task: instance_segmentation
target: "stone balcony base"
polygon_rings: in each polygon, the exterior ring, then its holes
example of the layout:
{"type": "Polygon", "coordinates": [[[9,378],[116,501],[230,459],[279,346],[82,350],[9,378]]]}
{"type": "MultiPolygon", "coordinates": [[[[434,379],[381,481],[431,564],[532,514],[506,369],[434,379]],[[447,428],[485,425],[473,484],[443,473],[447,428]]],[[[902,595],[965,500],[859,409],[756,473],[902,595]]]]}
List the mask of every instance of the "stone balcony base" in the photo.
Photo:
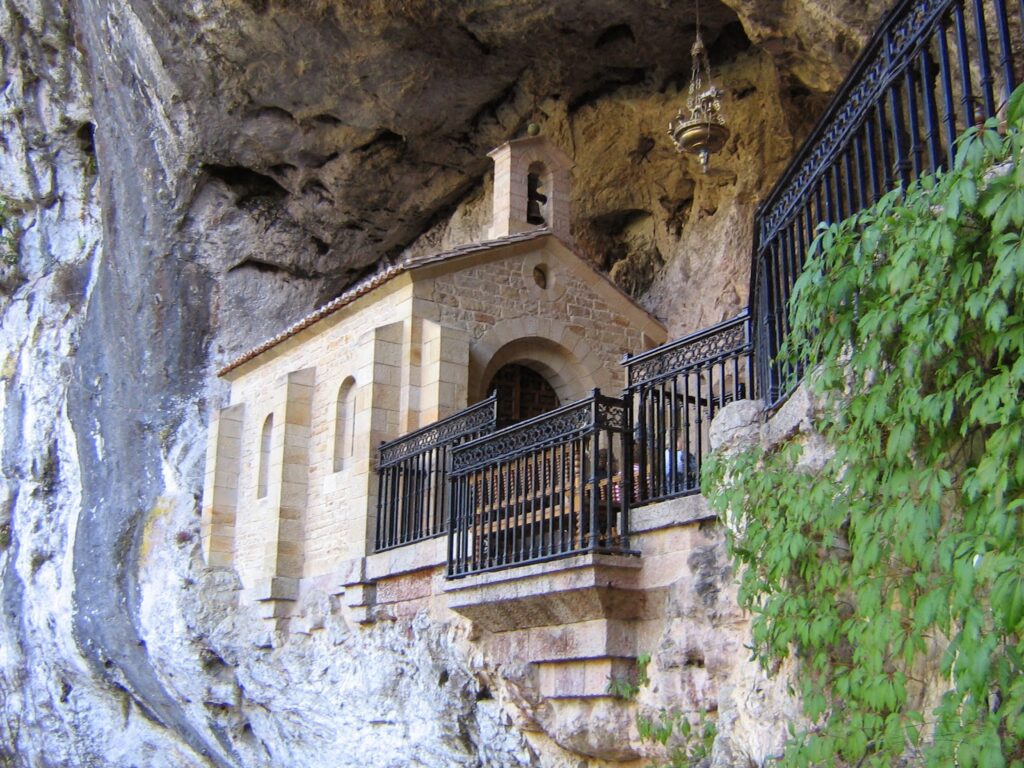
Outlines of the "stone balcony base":
{"type": "Polygon", "coordinates": [[[488,640],[489,651],[498,661],[511,661],[527,659],[536,663],[545,663],[611,657],[633,658],[636,654],[636,632],[632,621],[598,619],[567,625],[557,625],[519,629],[493,634],[488,640]]]}
{"type": "Polygon", "coordinates": [[[614,679],[631,679],[635,674],[636,642],[635,621],[645,616],[648,596],[639,587],[641,561],[637,556],[588,553],[449,581],[444,586],[449,608],[471,620],[478,629],[488,632],[488,647],[495,660],[529,660],[535,667],[539,694],[549,700],[589,700],[609,697],[609,682],[614,679]]]}
{"type": "Polygon", "coordinates": [[[645,593],[639,587],[640,559],[636,556],[587,553],[565,558],[475,575],[447,582],[444,587],[449,609],[470,619],[480,628],[495,633],[528,628],[558,626],[603,619],[636,620],[644,615],[647,601],[645,593]]]}

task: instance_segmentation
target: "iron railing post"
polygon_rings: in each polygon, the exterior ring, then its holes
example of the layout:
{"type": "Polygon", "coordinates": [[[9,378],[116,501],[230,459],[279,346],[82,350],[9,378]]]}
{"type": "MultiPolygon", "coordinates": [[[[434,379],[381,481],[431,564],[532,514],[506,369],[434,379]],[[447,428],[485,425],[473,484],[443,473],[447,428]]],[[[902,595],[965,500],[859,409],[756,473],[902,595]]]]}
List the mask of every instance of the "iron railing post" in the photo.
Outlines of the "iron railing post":
{"type": "Polygon", "coordinates": [[[589,436],[590,446],[588,466],[585,472],[588,476],[584,481],[590,487],[588,511],[589,520],[588,531],[589,529],[587,548],[592,551],[597,548],[598,536],[597,526],[598,518],[599,492],[597,471],[600,442],[599,438],[600,428],[597,399],[599,395],[599,390],[595,388],[592,392],[590,405],[591,413],[591,432],[589,436]]]}

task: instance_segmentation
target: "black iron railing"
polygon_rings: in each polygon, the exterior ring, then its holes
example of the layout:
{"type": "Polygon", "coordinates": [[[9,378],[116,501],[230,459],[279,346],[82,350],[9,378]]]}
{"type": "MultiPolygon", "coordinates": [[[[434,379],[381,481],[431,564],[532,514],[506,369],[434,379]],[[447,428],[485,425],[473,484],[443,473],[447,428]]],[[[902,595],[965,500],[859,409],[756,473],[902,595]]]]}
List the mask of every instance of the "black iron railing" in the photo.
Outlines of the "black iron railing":
{"type": "Polygon", "coordinates": [[[745,311],[737,317],[642,354],[626,358],[627,378],[627,397],[632,404],[634,473],[634,501],[636,505],[699,491],[699,473],[702,460],[709,448],[708,435],[711,419],[724,404],[751,396],[753,380],[749,316],[745,311]]]}
{"type": "Polygon", "coordinates": [[[448,574],[449,578],[590,551],[622,552],[628,549],[630,476],[618,468],[631,466],[629,410],[626,401],[601,395],[596,389],[592,396],[454,448],[452,454],[448,574]]]}
{"type": "Polygon", "coordinates": [[[772,409],[789,393],[801,377],[800,367],[778,359],[779,350],[789,331],[788,303],[818,223],[837,221],[873,204],[887,191],[937,169],[952,165],[955,137],[965,129],[997,114],[1020,79],[1023,66],[1021,33],[1024,8],[1019,0],[1009,8],[1003,0],[902,0],[886,16],[824,114],[771,193],[758,208],[755,219],[755,243],[750,292],[759,397],[772,409]]]}
{"type": "Polygon", "coordinates": [[[486,399],[447,418],[380,446],[378,465],[378,493],[375,550],[380,551],[447,533],[448,509],[447,497],[448,487],[447,477],[452,447],[494,431],[496,423],[496,393],[486,399]]]}

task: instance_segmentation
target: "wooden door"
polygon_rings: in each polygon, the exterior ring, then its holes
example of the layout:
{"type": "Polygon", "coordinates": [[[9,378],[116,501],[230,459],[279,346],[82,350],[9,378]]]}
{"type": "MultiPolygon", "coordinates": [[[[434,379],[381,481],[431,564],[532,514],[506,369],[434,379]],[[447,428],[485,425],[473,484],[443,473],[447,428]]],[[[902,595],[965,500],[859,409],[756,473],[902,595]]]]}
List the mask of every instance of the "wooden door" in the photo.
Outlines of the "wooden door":
{"type": "Polygon", "coordinates": [[[553,388],[540,374],[526,366],[514,363],[505,365],[497,371],[485,391],[489,392],[497,390],[497,425],[499,429],[557,408],[559,404],[558,397],[553,388]]]}

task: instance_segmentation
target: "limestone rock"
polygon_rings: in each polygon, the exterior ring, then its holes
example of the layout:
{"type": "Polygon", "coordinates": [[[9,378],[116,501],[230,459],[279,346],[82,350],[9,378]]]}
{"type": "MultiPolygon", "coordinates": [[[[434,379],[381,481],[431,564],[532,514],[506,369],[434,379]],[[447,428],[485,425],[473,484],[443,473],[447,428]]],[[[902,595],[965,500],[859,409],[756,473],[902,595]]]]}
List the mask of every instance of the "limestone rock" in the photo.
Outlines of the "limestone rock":
{"type": "Polygon", "coordinates": [[[557,701],[552,706],[553,711],[546,717],[545,730],[556,744],[571,753],[614,763],[635,760],[639,755],[633,744],[622,736],[633,730],[633,711],[612,699],[557,701]]]}
{"type": "Polygon", "coordinates": [[[759,401],[741,400],[728,404],[716,413],[709,431],[709,439],[712,450],[728,450],[733,446],[740,446],[757,442],[760,438],[763,404],[759,401]]]}
{"type": "Polygon", "coordinates": [[[876,20],[890,6],[886,3],[873,0],[859,3],[825,2],[804,5],[796,14],[791,15],[792,6],[780,0],[727,0],[728,4],[743,21],[744,29],[751,41],[774,56],[786,72],[804,88],[820,92],[833,90],[840,84],[842,75],[870,36],[876,20]]]}

